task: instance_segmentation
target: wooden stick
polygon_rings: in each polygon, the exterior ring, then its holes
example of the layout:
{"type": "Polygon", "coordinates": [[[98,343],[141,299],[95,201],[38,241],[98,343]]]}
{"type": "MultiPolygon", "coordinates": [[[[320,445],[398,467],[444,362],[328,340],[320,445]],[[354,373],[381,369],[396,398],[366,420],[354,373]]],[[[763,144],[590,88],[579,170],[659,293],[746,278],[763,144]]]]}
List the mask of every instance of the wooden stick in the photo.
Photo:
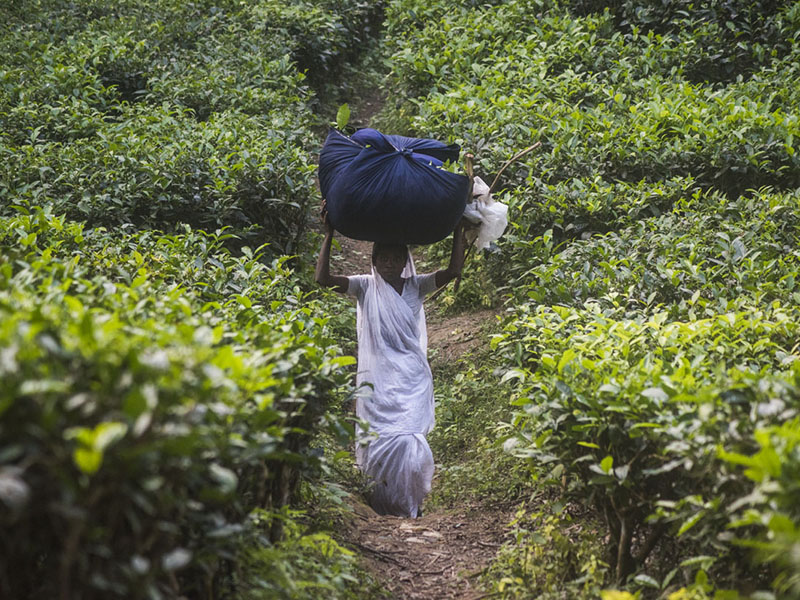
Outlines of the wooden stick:
{"type": "Polygon", "coordinates": [[[489,194],[491,194],[495,188],[503,171],[514,162],[526,154],[530,152],[535,149],[541,145],[541,141],[538,141],[533,145],[519,152],[506,162],[501,168],[497,174],[489,189],[489,194]]]}
{"type": "MultiPolygon", "coordinates": [[[[399,561],[390,555],[388,552],[367,546],[358,542],[349,542],[353,545],[362,550],[370,552],[378,556],[387,561],[392,562],[400,567],[407,568],[407,565],[399,561]]],[[[400,553],[400,551],[394,551],[394,553],[400,553]]]]}
{"type": "MultiPolygon", "coordinates": [[[[498,172],[489,189],[489,194],[491,194],[495,188],[503,171],[517,160],[541,145],[541,141],[537,141],[536,143],[521,151],[516,154],[505,163],[498,172]]],[[[468,152],[465,156],[465,170],[470,180],[468,197],[468,201],[471,201],[474,187],[474,155],[468,152]]],[[[435,300],[445,290],[447,286],[443,286],[425,299],[424,303],[435,300]]],[[[470,244],[465,255],[465,265],[470,255],[475,244],[470,244]]],[[[460,275],[455,279],[454,292],[458,291],[462,277],[460,275]]]]}
{"type": "MultiPolygon", "coordinates": [[[[473,163],[474,159],[474,155],[468,152],[465,156],[465,170],[469,178],[469,190],[467,196],[467,202],[471,202],[473,196],[474,182],[474,167],[473,163]]],[[[454,288],[454,292],[458,292],[463,275],[459,274],[455,281],[454,288]]],[[[469,254],[469,249],[471,249],[471,244],[470,247],[467,251],[467,255],[465,257],[465,264],[469,254]]],[[[462,266],[462,273],[463,271],[463,264],[462,266]]]]}

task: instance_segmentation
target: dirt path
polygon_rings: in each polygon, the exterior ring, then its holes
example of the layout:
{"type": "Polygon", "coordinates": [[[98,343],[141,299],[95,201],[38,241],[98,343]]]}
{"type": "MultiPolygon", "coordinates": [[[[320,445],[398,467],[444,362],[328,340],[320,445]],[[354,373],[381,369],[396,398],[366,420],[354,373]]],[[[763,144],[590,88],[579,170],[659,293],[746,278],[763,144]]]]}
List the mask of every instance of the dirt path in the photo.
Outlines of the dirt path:
{"type": "Polygon", "coordinates": [[[483,513],[475,507],[466,507],[462,510],[450,512],[437,511],[415,519],[378,515],[364,504],[358,503],[355,507],[355,517],[347,534],[348,542],[362,557],[362,564],[384,587],[387,593],[381,598],[403,600],[427,600],[450,599],[478,600],[487,596],[479,582],[479,576],[497,552],[506,535],[506,525],[511,517],[511,513],[483,513]]]}

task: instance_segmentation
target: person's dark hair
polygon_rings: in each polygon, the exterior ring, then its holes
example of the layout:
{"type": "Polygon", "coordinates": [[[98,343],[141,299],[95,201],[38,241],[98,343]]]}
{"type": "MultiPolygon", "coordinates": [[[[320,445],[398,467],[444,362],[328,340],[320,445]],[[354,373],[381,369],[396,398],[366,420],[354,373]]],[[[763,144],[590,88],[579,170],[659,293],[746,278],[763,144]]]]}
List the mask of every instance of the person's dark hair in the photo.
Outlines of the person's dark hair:
{"type": "Polygon", "coordinates": [[[408,247],[403,244],[395,244],[379,242],[374,242],[372,249],[372,264],[375,264],[376,259],[379,254],[392,253],[401,253],[406,257],[408,253],[408,247]]]}

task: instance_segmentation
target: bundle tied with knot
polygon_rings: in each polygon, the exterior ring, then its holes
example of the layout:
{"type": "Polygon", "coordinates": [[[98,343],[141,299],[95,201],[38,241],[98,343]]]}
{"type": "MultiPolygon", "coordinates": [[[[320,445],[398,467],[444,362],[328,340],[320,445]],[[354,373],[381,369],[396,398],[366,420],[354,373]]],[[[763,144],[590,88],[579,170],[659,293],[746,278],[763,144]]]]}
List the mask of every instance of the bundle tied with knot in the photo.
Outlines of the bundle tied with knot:
{"type": "Polygon", "coordinates": [[[453,231],[464,211],[470,184],[470,178],[444,169],[444,162],[458,162],[460,146],[445,144],[436,140],[383,134],[374,129],[364,128],[349,137],[336,130],[331,130],[320,153],[319,170],[320,187],[333,228],[349,238],[367,241],[411,245],[432,244],[446,237],[453,231]]]}
{"type": "Polygon", "coordinates": [[[503,165],[490,187],[473,173],[472,155],[466,155],[466,176],[446,170],[445,162],[458,163],[461,147],[431,139],[382,134],[375,129],[364,128],[349,136],[332,128],[319,155],[319,184],[331,223],[337,231],[353,239],[393,244],[426,245],[442,240],[452,232],[462,216],[479,227],[469,231],[470,253],[473,248],[486,249],[502,235],[507,225],[507,205],[493,200],[492,193],[502,173],[509,165],[541,144],[536,144],[518,153],[503,165]]]}

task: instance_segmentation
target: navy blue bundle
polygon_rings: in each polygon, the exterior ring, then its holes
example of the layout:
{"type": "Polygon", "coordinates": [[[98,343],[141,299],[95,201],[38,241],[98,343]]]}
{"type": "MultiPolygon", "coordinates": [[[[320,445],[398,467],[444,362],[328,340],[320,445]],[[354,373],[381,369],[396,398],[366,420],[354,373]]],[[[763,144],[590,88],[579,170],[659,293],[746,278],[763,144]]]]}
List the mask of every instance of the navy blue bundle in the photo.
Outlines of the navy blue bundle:
{"type": "Polygon", "coordinates": [[[331,130],[320,154],[319,177],[321,192],[326,201],[331,222],[336,230],[348,237],[361,240],[409,244],[429,244],[441,240],[452,232],[463,213],[469,189],[469,178],[440,168],[445,160],[458,161],[460,147],[433,140],[382,134],[376,130],[365,128],[348,137],[336,130],[331,130]]]}

